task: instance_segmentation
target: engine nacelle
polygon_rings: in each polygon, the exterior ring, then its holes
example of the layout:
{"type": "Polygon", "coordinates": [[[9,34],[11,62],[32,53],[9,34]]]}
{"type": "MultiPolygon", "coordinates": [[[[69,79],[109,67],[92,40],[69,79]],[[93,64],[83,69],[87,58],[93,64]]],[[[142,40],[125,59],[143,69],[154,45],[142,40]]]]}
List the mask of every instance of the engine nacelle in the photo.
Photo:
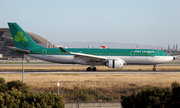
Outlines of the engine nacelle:
{"type": "Polygon", "coordinates": [[[123,67],[123,61],[121,60],[115,59],[117,60],[109,60],[106,64],[106,66],[110,67],[108,68],[113,68],[122,69],[123,67]]]}

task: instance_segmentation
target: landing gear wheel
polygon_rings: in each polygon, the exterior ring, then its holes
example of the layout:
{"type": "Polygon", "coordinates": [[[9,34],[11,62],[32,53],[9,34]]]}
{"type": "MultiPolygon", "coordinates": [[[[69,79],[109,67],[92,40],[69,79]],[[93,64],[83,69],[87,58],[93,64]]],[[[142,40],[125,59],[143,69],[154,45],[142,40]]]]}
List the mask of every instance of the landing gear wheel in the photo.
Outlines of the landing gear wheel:
{"type": "Polygon", "coordinates": [[[89,67],[88,66],[87,71],[91,71],[91,67],[89,67]]]}
{"type": "Polygon", "coordinates": [[[96,67],[94,67],[93,66],[92,71],[96,71],[96,67]]]}
{"type": "Polygon", "coordinates": [[[153,71],[156,71],[156,63],[153,68],[153,71]]]}
{"type": "Polygon", "coordinates": [[[153,71],[156,71],[156,68],[153,68],[153,71]]]}

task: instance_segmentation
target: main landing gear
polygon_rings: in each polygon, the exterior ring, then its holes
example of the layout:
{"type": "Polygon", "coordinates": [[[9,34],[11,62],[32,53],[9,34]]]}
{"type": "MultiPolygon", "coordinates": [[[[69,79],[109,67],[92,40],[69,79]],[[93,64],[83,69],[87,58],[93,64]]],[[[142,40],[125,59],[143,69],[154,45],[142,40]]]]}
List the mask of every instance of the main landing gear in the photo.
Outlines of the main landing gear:
{"type": "Polygon", "coordinates": [[[90,70],[95,71],[96,71],[96,66],[95,68],[96,62],[97,61],[93,61],[91,64],[91,67],[89,67],[88,66],[87,71],[92,71],[90,70]]]}
{"type": "Polygon", "coordinates": [[[154,71],[156,71],[156,65],[154,65],[153,70],[154,71]]]}
{"type": "Polygon", "coordinates": [[[88,66],[87,71],[92,71],[90,70],[95,71],[96,71],[96,67],[89,67],[88,66]]]}

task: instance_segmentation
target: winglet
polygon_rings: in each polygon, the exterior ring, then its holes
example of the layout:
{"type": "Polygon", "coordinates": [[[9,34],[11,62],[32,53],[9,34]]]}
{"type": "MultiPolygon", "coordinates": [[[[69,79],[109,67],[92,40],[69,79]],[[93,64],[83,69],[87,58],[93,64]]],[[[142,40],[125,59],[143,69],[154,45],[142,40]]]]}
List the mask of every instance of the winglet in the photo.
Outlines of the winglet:
{"type": "Polygon", "coordinates": [[[61,52],[65,52],[66,54],[67,51],[61,47],[60,48],[61,52]]]}

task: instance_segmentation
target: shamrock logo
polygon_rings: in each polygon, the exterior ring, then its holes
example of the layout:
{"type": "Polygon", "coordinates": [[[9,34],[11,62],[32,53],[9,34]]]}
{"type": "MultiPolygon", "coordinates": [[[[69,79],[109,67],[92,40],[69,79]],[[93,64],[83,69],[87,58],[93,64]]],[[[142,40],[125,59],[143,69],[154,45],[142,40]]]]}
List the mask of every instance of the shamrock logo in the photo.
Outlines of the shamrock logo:
{"type": "Polygon", "coordinates": [[[24,45],[26,41],[27,42],[28,41],[26,37],[22,35],[24,34],[20,31],[19,32],[18,30],[17,35],[14,36],[16,42],[22,41],[23,43],[24,45]]]}

